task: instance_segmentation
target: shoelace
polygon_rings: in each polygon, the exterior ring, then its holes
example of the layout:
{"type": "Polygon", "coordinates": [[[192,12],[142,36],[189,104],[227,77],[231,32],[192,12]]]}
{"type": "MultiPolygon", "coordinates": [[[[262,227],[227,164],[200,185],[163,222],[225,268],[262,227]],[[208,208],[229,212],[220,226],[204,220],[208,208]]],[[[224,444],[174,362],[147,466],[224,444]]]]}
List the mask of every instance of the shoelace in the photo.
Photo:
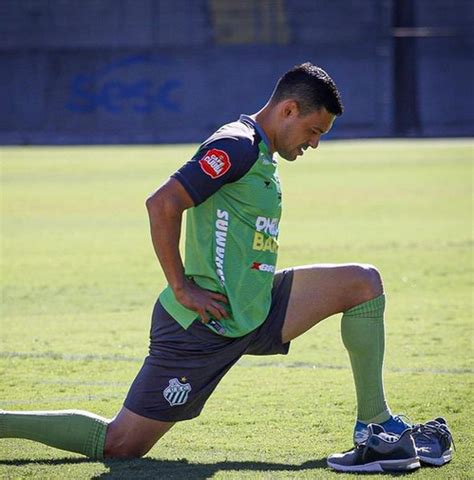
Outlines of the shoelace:
{"type": "Polygon", "coordinates": [[[365,442],[355,446],[353,449],[351,449],[343,453],[347,453],[352,452],[352,451],[364,461],[364,458],[365,460],[367,454],[368,448],[367,442],[365,442]]]}
{"type": "Polygon", "coordinates": [[[398,414],[400,415],[394,415],[392,418],[396,421],[400,423],[408,424],[410,426],[414,425],[413,424],[410,418],[407,416],[403,414],[398,414]]]}
{"type": "Polygon", "coordinates": [[[451,443],[456,451],[456,447],[453,438],[447,426],[443,424],[438,423],[436,424],[431,423],[427,424],[418,424],[414,426],[413,431],[413,435],[420,435],[430,441],[433,437],[438,438],[445,441],[445,442],[448,447],[451,443]]]}
{"type": "Polygon", "coordinates": [[[363,443],[358,444],[353,447],[346,450],[342,452],[343,454],[353,452],[360,450],[364,450],[366,446],[366,444],[365,442],[363,443]]]}

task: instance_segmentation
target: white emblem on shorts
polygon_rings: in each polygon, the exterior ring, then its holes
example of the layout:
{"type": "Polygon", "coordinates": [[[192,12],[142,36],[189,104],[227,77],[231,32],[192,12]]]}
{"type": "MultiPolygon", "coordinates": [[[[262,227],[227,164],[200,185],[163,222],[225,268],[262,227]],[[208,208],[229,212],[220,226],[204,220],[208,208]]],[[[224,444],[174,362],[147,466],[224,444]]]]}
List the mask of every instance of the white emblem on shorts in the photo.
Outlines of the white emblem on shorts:
{"type": "Polygon", "coordinates": [[[174,379],[169,380],[169,386],[165,388],[163,392],[164,398],[168,401],[171,406],[183,405],[187,401],[189,392],[192,390],[191,385],[188,383],[183,384],[176,378],[172,378],[174,379]]]}

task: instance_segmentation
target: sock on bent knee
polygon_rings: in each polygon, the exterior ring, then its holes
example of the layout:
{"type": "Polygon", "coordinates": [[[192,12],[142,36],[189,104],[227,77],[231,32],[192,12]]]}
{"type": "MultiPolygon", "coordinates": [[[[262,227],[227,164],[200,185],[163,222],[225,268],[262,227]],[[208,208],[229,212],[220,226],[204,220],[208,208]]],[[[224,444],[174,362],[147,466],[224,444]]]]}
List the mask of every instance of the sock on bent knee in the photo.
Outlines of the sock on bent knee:
{"type": "Polygon", "coordinates": [[[385,341],[384,321],[385,297],[382,293],[380,296],[356,306],[350,309],[344,313],[341,322],[341,334],[343,342],[349,354],[355,384],[357,399],[357,419],[366,423],[381,423],[389,419],[391,414],[386,402],[383,385],[383,365],[385,341]]]}
{"type": "Polygon", "coordinates": [[[108,420],[85,411],[75,410],[64,410],[62,411],[38,411],[18,412],[0,411],[0,438],[21,438],[36,441],[60,449],[83,454],[93,459],[102,460],[104,456],[104,449],[108,420]]]}

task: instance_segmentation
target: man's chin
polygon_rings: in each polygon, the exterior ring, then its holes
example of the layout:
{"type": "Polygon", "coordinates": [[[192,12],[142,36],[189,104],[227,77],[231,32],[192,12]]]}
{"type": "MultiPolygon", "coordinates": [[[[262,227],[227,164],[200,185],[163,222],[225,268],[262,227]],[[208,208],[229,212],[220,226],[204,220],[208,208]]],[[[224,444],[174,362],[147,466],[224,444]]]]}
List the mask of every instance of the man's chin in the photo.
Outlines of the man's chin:
{"type": "Polygon", "coordinates": [[[290,161],[294,161],[296,160],[298,156],[297,154],[293,154],[281,152],[278,152],[281,157],[285,160],[290,161]]]}

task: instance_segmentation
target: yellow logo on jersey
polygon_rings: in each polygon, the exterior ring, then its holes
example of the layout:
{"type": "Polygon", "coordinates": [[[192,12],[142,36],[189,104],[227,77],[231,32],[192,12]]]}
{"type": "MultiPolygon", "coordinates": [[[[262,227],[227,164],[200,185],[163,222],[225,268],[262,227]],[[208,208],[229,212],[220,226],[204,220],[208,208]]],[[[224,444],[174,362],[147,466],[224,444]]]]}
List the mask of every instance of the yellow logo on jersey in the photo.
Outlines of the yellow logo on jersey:
{"type": "Polygon", "coordinates": [[[253,249],[259,251],[269,251],[273,253],[277,252],[279,246],[277,240],[273,237],[269,236],[265,236],[264,234],[259,232],[255,232],[253,244],[253,249]]]}
{"type": "Polygon", "coordinates": [[[271,218],[260,216],[256,220],[255,226],[256,230],[253,242],[253,249],[259,251],[269,251],[275,254],[278,250],[278,243],[277,238],[279,230],[279,218],[271,218]]]}

